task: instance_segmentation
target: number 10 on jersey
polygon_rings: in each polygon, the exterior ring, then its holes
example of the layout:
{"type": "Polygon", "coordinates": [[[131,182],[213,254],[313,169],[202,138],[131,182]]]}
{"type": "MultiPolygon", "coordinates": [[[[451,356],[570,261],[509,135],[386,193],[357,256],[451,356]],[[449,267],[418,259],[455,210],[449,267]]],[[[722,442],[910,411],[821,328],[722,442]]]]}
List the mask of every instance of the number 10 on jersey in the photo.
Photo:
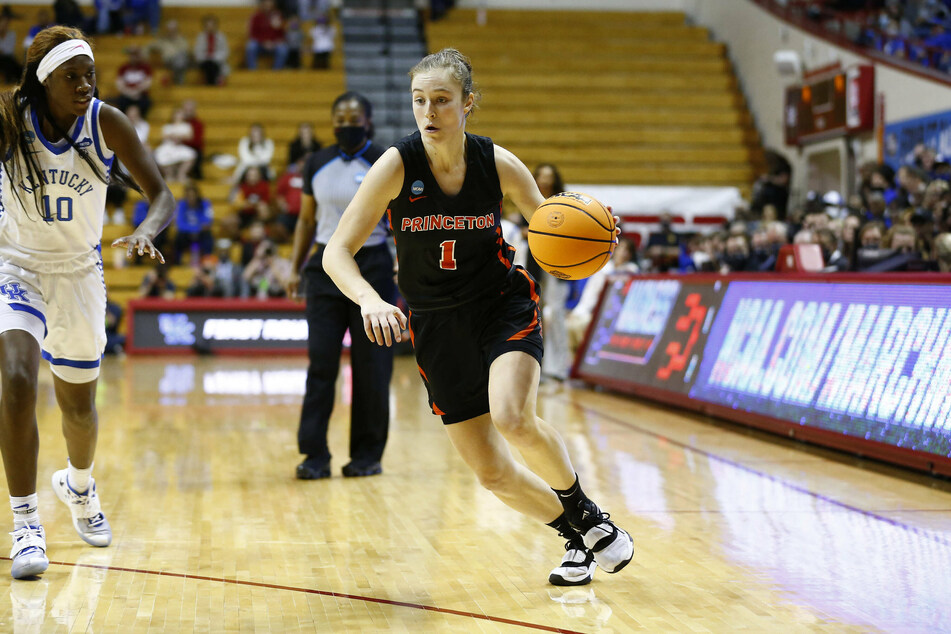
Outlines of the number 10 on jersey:
{"type": "Polygon", "coordinates": [[[73,218],[73,201],[71,197],[63,197],[57,198],[55,203],[56,209],[55,218],[53,215],[51,201],[48,195],[43,195],[44,214],[43,219],[50,224],[53,220],[62,221],[71,221],[73,218]]]}
{"type": "Polygon", "coordinates": [[[456,240],[447,240],[440,243],[441,254],[440,263],[440,268],[446,270],[456,270],[455,248],[456,240]]]}

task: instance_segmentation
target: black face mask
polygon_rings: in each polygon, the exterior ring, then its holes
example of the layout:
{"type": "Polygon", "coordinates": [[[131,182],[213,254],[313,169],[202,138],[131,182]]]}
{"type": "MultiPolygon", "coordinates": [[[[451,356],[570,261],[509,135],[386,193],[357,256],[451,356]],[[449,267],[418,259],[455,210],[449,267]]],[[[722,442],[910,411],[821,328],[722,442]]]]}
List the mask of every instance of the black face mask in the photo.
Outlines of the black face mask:
{"type": "Polygon", "coordinates": [[[361,126],[342,126],[334,128],[334,134],[338,144],[344,151],[350,151],[359,149],[363,144],[367,136],[367,132],[365,128],[361,126]]]}

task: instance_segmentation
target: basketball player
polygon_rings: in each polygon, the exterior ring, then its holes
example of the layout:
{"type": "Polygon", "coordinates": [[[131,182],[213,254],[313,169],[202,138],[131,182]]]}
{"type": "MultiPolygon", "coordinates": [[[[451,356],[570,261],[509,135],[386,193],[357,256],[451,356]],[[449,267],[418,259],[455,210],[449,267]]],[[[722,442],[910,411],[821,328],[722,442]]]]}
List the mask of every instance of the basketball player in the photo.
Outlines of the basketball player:
{"type": "Polygon", "coordinates": [[[516,157],[487,138],[465,133],[466,118],[475,106],[470,61],[455,49],[446,49],[422,59],[411,71],[413,106],[418,132],[395,143],[369,171],[323,254],[323,266],[340,289],[361,307],[367,337],[379,344],[391,345],[407,322],[401,311],[383,299],[361,275],[353,256],[375,228],[380,212],[386,208],[396,240],[400,289],[409,304],[409,327],[421,376],[428,390],[433,413],[441,416],[454,446],[482,484],[507,505],[556,529],[567,541],[565,558],[548,579],[555,585],[589,584],[596,564],[608,573],[620,571],[633,557],[633,540],[583,493],[564,443],[556,430],[535,415],[542,349],[536,282],[520,267],[512,265],[513,249],[501,239],[500,212],[503,195],[509,196],[527,219],[543,200],[530,172],[516,157]],[[527,469],[514,459],[507,444],[515,445],[528,465],[527,469]]]}
{"type": "MultiPolygon", "coordinates": [[[[112,244],[165,261],[151,241],[168,223],[173,210],[173,198],[126,116],[97,99],[94,55],[82,32],[70,28],[53,26],[38,33],[27,52],[24,76],[13,92],[0,96],[0,157],[4,157],[0,174],[0,241],[0,446],[14,514],[11,576],[18,579],[39,575],[48,568],[44,530],[38,514],[36,484],[39,439],[35,414],[40,356],[50,363],[68,454],[68,466],[52,475],[55,495],[69,507],[76,531],[89,545],[109,546],[113,534],[101,508],[92,472],[98,425],[95,398],[100,361],[106,339],[104,324],[106,301],[100,244],[107,186],[115,159],[120,160],[151,202],[149,214],[132,235],[118,239],[112,244]]],[[[124,181],[118,170],[111,178],[124,181]]]]}
{"type": "MultiPolygon", "coordinates": [[[[309,331],[308,350],[310,362],[298,433],[299,450],[306,457],[296,470],[296,478],[307,480],[330,477],[330,453],[327,442],[328,425],[333,406],[343,338],[349,327],[351,334],[350,356],[353,384],[351,404],[350,462],[341,469],[345,477],[373,476],[382,473],[381,461],[387,438],[389,421],[389,389],[393,363],[392,349],[375,345],[361,334],[363,323],[360,307],[343,295],[321,267],[322,252],[371,165],[380,157],[385,149],[370,141],[372,106],[366,98],[356,92],[347,92],[337,98],[332,107],[332,117],[337,144],[310,154],[305,166],[301,213],[295,230],[293,250],[293,271],[287,283],[288,297],[296,297],[300,280],[299,270],[316,242],[317,249],[303,270],[309,331]]],[[[355,256],[362,275],[387,302],[394,301],[396,290],[393,278],[393,259],[387,241],[388,231],[382,210],[376,227],[355,256]]]]}

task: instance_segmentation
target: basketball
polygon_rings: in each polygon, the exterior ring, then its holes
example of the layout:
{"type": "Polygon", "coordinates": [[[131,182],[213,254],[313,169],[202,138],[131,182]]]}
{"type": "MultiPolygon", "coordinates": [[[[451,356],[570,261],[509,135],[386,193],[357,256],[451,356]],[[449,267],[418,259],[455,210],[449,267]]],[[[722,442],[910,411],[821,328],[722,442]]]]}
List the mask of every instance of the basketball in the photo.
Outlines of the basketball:
{"type": "Polygon", "coordinates": [[[615,246],[615,224],[614,217],[603,204],[591,196],[576,192],[563,192],[547,199],[537,208],[529,224],[528,242],[531,253],[543,270],[560,279],[571,280],[587,278],[602,268],[610,259],[615,246]]]}

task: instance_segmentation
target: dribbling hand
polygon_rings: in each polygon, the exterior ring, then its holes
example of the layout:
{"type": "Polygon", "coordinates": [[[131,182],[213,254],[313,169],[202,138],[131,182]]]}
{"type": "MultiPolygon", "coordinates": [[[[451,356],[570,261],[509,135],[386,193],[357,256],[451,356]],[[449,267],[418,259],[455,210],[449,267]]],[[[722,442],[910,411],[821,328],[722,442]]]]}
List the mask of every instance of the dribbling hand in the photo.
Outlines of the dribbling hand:
{"type": "Polygon", "coordinates": [[[133,252],[137,250],[139,256],[143,256],[147,250],[152,259],[157,259],[160,263],[165,264],[165,259],[161,253],[146,236],[133,234],[134,235],[117,238],[111,245],[114,248],[127,247],[127,258],[133,257],[133,252]]]}
{"type": "Polygon", "coordinates": [[[402,341],[401,331],[406,328],[407,320],[399,308],[381,300],[377,300],[360,306],[363,318],[365,331],[370,341],[381,345],[392,346],[393,342],[398,342],[402,341]]]}

